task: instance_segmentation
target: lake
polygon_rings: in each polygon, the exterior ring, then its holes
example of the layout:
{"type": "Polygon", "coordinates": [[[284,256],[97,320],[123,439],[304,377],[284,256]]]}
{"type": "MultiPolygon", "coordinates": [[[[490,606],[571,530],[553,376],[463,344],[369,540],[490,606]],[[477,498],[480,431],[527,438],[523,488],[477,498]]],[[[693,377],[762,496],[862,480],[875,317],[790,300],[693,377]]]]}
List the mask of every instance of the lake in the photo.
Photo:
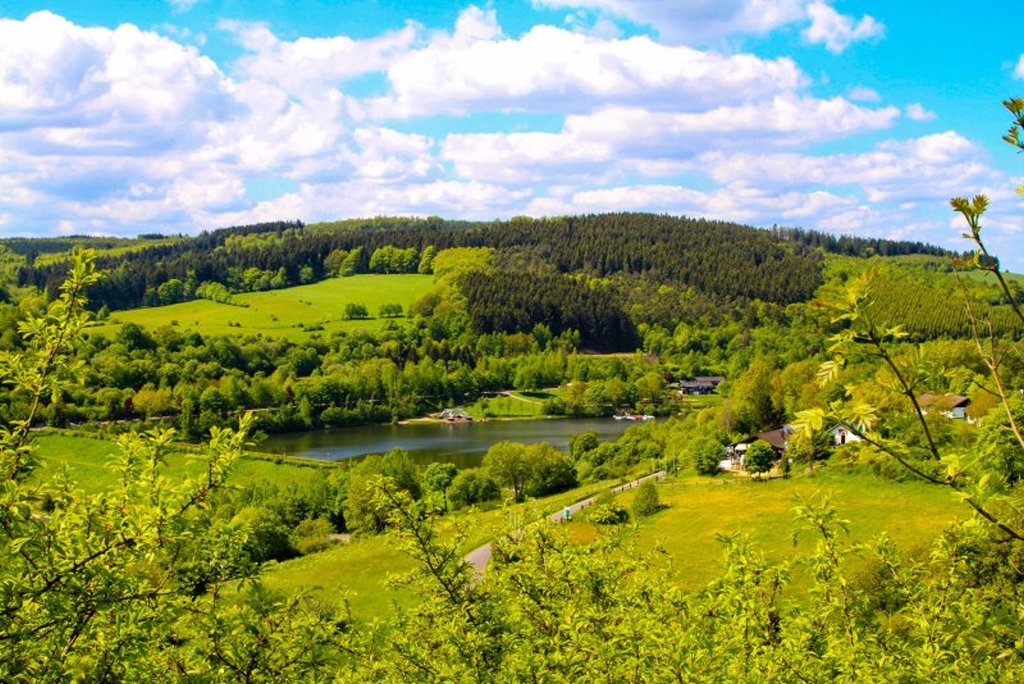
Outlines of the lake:
{"type": "Polygon", "coordinates": [[[306,432],[271,435],[258,446],[259,451],[313,459],[332,461],[386,452],[394,448],[406,449],[416,462],[423,464],[436,461],[450,462],[461,468],[478,466],[486,450],[495,443],[505,440],[527,444],[546,442],[566,452],[571,435],[590,430],[598,431],[601,441],[618,438],[628,427],[641,424],[635,421],[618,421],[611,418],[594,419],[561,419],[477,422],[462,424],[423,423],[404,425],[372,425],[306,432]]]}

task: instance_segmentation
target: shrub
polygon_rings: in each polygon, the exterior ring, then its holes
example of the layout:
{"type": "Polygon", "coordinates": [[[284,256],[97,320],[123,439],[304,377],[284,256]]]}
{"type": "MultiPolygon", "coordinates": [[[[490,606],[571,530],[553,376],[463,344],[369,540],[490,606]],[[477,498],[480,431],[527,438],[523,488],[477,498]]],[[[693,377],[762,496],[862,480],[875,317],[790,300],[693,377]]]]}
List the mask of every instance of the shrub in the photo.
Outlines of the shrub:
{"type": "Polygon", "coordinates": [[[649,516],[659,511],[661,507],[658,494],[653,480],[646,480],[640,485],[638,489],[632,505],[632,512],[636,518],[641,518],[649,516]]]}
{"type": "Polygon", "coordinates": [[[324,518],[304,519],[295,527],[290,536],[292,544],[300,554],[305,555],[323,550],[332,544],[328,536],[334,532],[330,522],[324,518]]]}
{"type": "Polygon", "coordinates": [[[368,309],[365,305],[358,303],[350,303],[345,305],[344,314],[344,318],[348,320],[365,319],[369,317],[368,309]]]}
{"type": "Polygon", "coordinates": [[[629,514],[626,508],[615,500],[615,498],[610,491],[605,491],[595,499],[595,502],[587,512],[586,516],[589,521],[598,525],[611,525],[622,524],[628,521],[629,514]]]}
{"type": "Polygon", "coordinates": [[[452,482],[448,491],[449,500],[453,508],[457,508],[500,498],[500,487],[482,468],[461,470],[452,482]]]}
{"type": "Polygon", "coordinates": [[[719,471],[719,465],[723,456],[723,452],[722,445],[715,439],[711,437],[702,437],[694,442],[690,450],[690,456],[693,466],[698,473],[702,475],[716,475],[719,471]]]}
{"type": "Polygon", "coordinates": [[[759,475],[767,472],[771,469],[775,459],[775,454],[770,444],[763,440],[758,440],[749,445],[744,457],[744,469],[752,475],[759,475]]]}

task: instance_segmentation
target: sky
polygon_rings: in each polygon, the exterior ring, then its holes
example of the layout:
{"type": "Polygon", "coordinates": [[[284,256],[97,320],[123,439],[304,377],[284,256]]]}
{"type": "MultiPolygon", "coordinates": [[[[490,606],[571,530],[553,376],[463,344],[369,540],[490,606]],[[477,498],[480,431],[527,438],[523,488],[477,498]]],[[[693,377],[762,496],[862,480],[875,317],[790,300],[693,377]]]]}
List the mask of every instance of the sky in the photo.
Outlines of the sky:
{"type": "Polygon", "coordinates": [[[1015,2],[996,0],[968,5],[954,0],[875,2],[849,0],[495,0],[479,4],[389,0],[151,0],[140,2],[0,0],[0,237],[27,235],[177,233],[270,220],[316,221],[387,214],[479,219],[617,211],[646,211],[822,230],[840,234],[919,240],[963,250],[963,224],[947,206],[950,196],[986,193],[993,201],[982,232],[1007,268],[1024,273],[1024,199],[1012,191],[1024,182],[1024,158],[1000,140],[1011,122],[1000,101],[1024,93],[1024,51],[1015,2]]]}

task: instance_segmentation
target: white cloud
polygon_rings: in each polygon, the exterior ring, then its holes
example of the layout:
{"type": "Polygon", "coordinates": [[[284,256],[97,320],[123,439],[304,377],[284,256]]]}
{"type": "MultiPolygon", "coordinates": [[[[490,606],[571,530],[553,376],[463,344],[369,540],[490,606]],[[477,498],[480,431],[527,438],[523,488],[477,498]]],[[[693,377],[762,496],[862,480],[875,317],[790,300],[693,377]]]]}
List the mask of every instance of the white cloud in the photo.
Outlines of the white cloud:
{"type": "Polygon", "coordinates": [[[930,121],[935,119],[936,117],[935,113],[925,109],[923,105],[919,103],[913,103],[905,107],[905,115],[910,119],[916,121],[930,121]]]}
{"type": "Polygon", "coordinates": [[[1024,54],[1022,54],[1019,59],[1017,63],[1013,73],[1015,77],[1020,79],[1024,79],[1024,54]]]}
{"type": "Polygon", "coordinates": [[[819,156],[788,153],[764,154],[711,152],[701,157],[696,166],[707,169],[713,181],[725,185],[741,184],[787,192],[797,188],[857,186],[871,203],[920,202],[941,208],[947,198],[964,192],[964,188],[999,183],[994,172],[979,160],[979,151],[970,141],[953,131],[903,141],[885,141],[869,152],[819,156]]]}
{"type": "Polygon", "coordinates": [[[186,12],[190,10],[202,0],[168,0],[168,3],[174,12],[186,12]]]}
{"type": "Polygon", "coordinates": [[[871,215],[871,209],[856,198],[823,191],[792,191],[781,193],[767,191],[739,184],[710,190],[699,190],[678,185],[644,184],[619,186],[566,193],[559,197],[538,198],[529,205],[530,213],[541,215],[631,210],[653,211],[694,216],[711,216],[721,219],[763,225],[777,223],[818,226],[826,223],[837,230],[863,226],[871,215]]]}
{"type": "Polygon", "coordinates": [[[0,125],[8,127],[53,125],[79,129],[74,144],[100,143],[127,144],[129,138],[137,142],[139,128],[148,129],[152,140],[173,145],[168,137],[188,128],[191,121],[212,117],[227,118],[231,113],[230,85],[213,62],[193,49],[127,24],[113,30],[79,27],[52,13],[40,12],[28,16],[24,21],[0,20],[0,125]],[[105,130],[102,136],[94,135],[101,126],[105,130]]]}
{"type": "Polygon", "coordinates": [[[370,103],[370,112],[377,117],[407,117],[430,114],[504,110],[552,112],[585,111],[598,104],[644,101],[645,105],[691,110],[728,102],[744,101],[804,87],[808,80],[788,57],[768,60],[745,54],[726,56],[684,47],[668,47],[643,36],[611,41],[548,26],[535,26],[518,39],[501,38],[493,14],[472,8],[461,15],[454,34],[436,34],[427,46],[398,57],[386,73],[393,93],[370,103]]]}
{"type": "Polygon", "coordinates": [[[221,225],[280,219],[287,217],[311,221],[363,216],[386,215],[431,215],[456,216],[471,219],[488,219],[511,216],[521,212],[532,194],[529,190],[512,190],[502,185],[479,182],[466,182],[440,179],[423,183],[395,184],[369,179],[355,179],[336,183],[302,184],[298,191],[258,203],[250,209],[219,215],[221,225]]]}
{"type": "Polygon", "coordinates": [[[568,116],[561,132],[451,134],[442,141],[442,158],[453,163],[457,174],[465,178],[534,184],[569,178],[604,183],[634,171],[650,177],[660,171],[679,172],[681,163],[709,150],[727,148],[798,146],[812,142],[887,127],[899,114],[898,108],[866,109],[841,98],[823,100],[782,95],[765,102],[735,107],[726,106],[696,113],[658,112],[640,108],[608,107],[592,113],[568,116]]]}
{"type": "Polygon", "coordinates": [[[861,85],[857,85],[848,90],[848,96],[851,100],[867,102],[877,102],[881,100],[880,95],[874,89],[861,85]]]}
{"type": "Polygon", "coordinates": [[[233,34],[247,52],[235,63],[240,76],[275,84],[294,94],[312,93],[335,87],[351,78],[384,70],[397,56],[403,54],[412,44],[416,37],[417,26],[410,22],[402,29],[365,40],[355,40],[345,36],[322,38],[300,38],[291,42],[280,40],[265,24],[222,20],[218,27],[233,34]]]}
{"type": "Polygon", "coordinates": [[[806,10],[811,20],[811,25],[803,31],[802,35],[807,42],[814,44],[824,44],[829,51],[835,54],[843,52],[851,43],[872,38],[879,38],[884,34],[885,26],[867,14],[859,20],[840,14],[823,0],[814,0],[806,10]]]}
{"type": "Polygon", "coordinates": [[[663,0],[534,0],[534,5],[555,8],[578,8],[597,11],[608,16],[626,19],[634,23],[654,27],[663,40],[676,43],[707,44],[735,34],[763,35],[785,25],[803,20],[805,16],[804,4],[807,0],[688,0],[684,2],[667,2],[663,0]]]}
{"type": "Polygon", "coordinates": [[[19,215],[31,226],[58,226],[69,222],[93,229],[104,226],[132,226],[136,232],[151,224],[192,225],[220,212],[244,206],[244,178],[269,170],[294,172],[315,157],[329,158],[336,168],[350,169],[358,158],[348,116],[349,101],[336,90],[327,89],[303,99],[265,80],[233,81],[196,49],[126,23],[114,29],[80,27],[50,12],[39,12],[22,21],[0,20],[0,176],[0,213],[20,205],[19,215]]]}

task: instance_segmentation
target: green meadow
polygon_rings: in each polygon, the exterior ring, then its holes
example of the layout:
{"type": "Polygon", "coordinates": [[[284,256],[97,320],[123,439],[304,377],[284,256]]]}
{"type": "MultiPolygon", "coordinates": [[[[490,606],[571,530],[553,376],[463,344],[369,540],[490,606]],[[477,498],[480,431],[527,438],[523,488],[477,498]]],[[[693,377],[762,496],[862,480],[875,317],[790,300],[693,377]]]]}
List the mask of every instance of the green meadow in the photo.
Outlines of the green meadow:
{"type": "Polygon", "coordinates": [[[464,409],[475,419],[488,418],[535,418],[544,416],[544,401],[558,397],[557,390],[540,390],[536,391],[510,391],[494,396],[484,396],[464,409]]]}
{"type": "MultiPolygon", "coordinates": [[[[302,591],[336,606],[346,600],[354,618],[359,619],[382,618],[392,613],[395,606],[407,608],[415,605],[417,598],[414,590],[406,586],[396,586],[392,579],[408,573],[416,567],[414,561],[400,549],[400,541],[393,535],[387,535],[356,537],[350,543],[340,543],[324,551],[280,563],[267,564],[261,577],[268,587],[288,593],[302,591]]],[[[437,523],[440,535],[447,539],[459,538],[459,551],[464,554],[497,537],[509,528],[539,519],[569,503],[594,495],[605,486],[588,485],[564,493],[520,504],[466,510],[442,518],[437,523]]]]}
{"type": "MultiPolygon", "coordinates": [[[[801,498],[827,494],[843,519],[849,520],[849,543],[867,543],[883,532],[907,552],[927,546],[942,530],[969,513],[947,490],[919,483],[886,481],[867,473],[822,472],[810,477],[760,482],[724,478],[673,478],[657,486],[664,510],[626,530],[640,552],[661,548],[675,583],[686,589],[697,589],[721,573],[724,558],[723,547],[716,537],[721,533],[746,533],[770,561],[779,562],[812,552],[817,540],[807,533],[794,546],[793,531],[797,529],[794,510],[801,498]]],[[[389,578],[411,571],[415,563],[399,550],[397,539],[387,535],[355,539],[351,544],[341,544],[316,554],[269,566],[263,576],[267,586],[288,592],[303,590],[336,605],[346,599],[356,618],[384,617],[396,606],[407,607],[415,604],[415,593],[407,587],[393,588],[389,578]]],[[[461,529],[465,536],[459,547],[464,554],[513,526],[543,517],[567,504],[600,491],[593,485],[525,504],[489,510],[460,512],[439,523],[446,537],[461,529]]],[[[568,529],[571,538],[583,544],[611,530],[595,528],[578,515],[568,529]]],[[[802,568],[795,568],[792,597],[802,597],[802,568]]],[[[617,498],[628,507],[634,492],[628,490],[617,498]]],[[[849,560],[855,567],[862,561],[853,555],[849,560]]]]}
{"type": "Polygon", "coordinates": [[[234,295],[231,305],[203,299],[165,306],[141,308],[115,312],[108,321],[95,325],[89,330],[102,334],[114,334],[122,322],[132,322],[150,330],[165,326],[196,330],[203,334],[236,336],[255,335],[259,334],[298,340],[313,334],[326,334],[340,330],[379,329],[388,320],[376,316],[382,304],[397,303],[407,312],[411,304],[431,287],[432,276],[416,274],[372,274],[329,279],[313,284],[277,290],[234,295]],[[344,320],[346,304],[363,304],[373,318],[360,320],[344,320]]]}
{"type": "MultiPolygon", "coordinates": [[[[639,523],[634,536],[638,547],[647,551],[659,546],[667,552],[673,577],[683,589],[697,589],[722,573],[724,555],[718,534],[740,533],[747,535],[769,561],[780,562],[795,557],[812,553],[818,540],[810,532],[802,532],[794,545],[793,532],[798,529],[795,510],[802,500],[826,496],[841,517],[848,522],[848,533],[842,541],[866,545],[883,532],[904,551],[915,551],[929,546],[939,533],[956,520],[969,517],[970,510],[948,489],[917,481],[895,482],[864,472],[837,472],[827,469],[812,476],[785,480],[753,481],[728,477],[673,479],[657,485],[663,510],[639,523]]],[[[794,570],[794,595],[800,596],[801,569],[794,570]]],[[[617,499],[628,508],[635,491],[624,492],[617,499]]],[[[854,555],[847,558],[855,567],[862,561],[854,555]]],[[[587,536],[582,529],[577,535],[587,536]]],[[[581,522],[572,525],[589,526],[581,522]]]]}
{"type": "MultiPolygon", "coordinates": [[[[120,447],[114,442],[102,439],[58,434],[39,434],[32,439],[41,464],[31,476],[36,483],[50,481],[61,474],[66,467],[70,479],[87,493],[97,493],[109,487],[114,474],[111,464],[120,447]]],[[[315,462],[307,462],[297,459],[270,460],[254,456],[242,456],[233,464],[228,484],[240,486],[266,479],[281,484],[310,481],[322,475],[325,466],[315,462]]],[[[203,467],[199,460],[186,452],[169,453],[164,473],[171,479],[181,479],[187,476],[201,474],[203,467]]]]}

